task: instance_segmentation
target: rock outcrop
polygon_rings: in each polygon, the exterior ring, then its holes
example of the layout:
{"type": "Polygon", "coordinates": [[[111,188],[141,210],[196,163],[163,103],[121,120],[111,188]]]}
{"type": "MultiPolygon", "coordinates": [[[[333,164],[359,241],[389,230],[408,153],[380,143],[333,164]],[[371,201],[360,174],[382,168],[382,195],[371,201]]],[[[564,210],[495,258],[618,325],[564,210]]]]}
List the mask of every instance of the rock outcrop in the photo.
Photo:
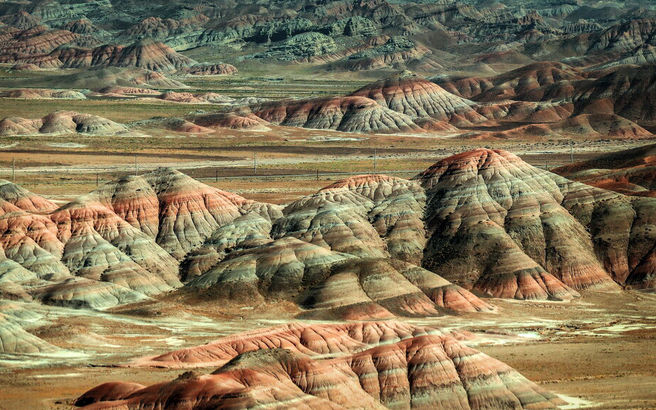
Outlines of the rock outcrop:
{"type": "Polygon", "coordinates": [[[550,62],[541,62],[527,65],[500,75],[489,78],[466,77],[462,78],[435,78],[434,81],[450,92],[463,97],[484,102],[509,100],[507,99],[526,101],[540,101],[551,99],[571,97],[576,82],[586,78],[586,74],[580,70],[562,63],[550,62]]]}
{"type": "Polygon", "coordinates": [[[639,124],[652,123],[656,122],[656,114],[653,109],[655,104],[656,65],[649,65],[620,67],[597,79],[581,85],[576,91],[574,101],[577,112],[593,114],[617,114],[639,124]]]}
{"type": "Polygon", "coordinates": [[[173,102],[199,104],[206,103],[228,103],[234,100],[221,94],[209,92],[205,93],[195,94],[188,92],[167,91],[157,97],[163,100],[173,102]]]}
{"type": "Polygon", "coordinates": [[[125,67],[136,67],[154,71],[174,71],[178,69],[194,66],[195,62],[162,43],[148,40],[144,40],[123,48],[117,47],[105,60],[101,59],[98,63],[93,65],[125,67]]]}
{"type": "MultiPolygon", "coordinates": [[[[491,307],[466,290],[454,285],[432,273],[410,264],[379,258],[355,258],[347,254],[336,253],[315,245],[292,238],[283,238],[252,248],[231,252],[225,259],[186,285],[193,295],[200,295],[207,299],[226,300],[251,305],[254,301],[277,300],[281,299],[295,301],[306,311],[305,316],[320,317],[336,317],[350,319],[383,318],[396,315],[409,316],[438,315],[440,310],[461,312],[492,311],[491,307]]],[[[205,267],[213,262],[204,254],[205,267]]],[[[238,248],[245,245],[243,241],[234,245],[238,248]]]]}
{"type": "MultiPolygon", "coordinates": [[[[30,29],[13,33],[0,51],[0,62],[33,64],[42,68],[78,68],[101,67],[135,67],[155,71],[174,71],[196,65],[195,61],[177,52],[164,43],[152,40],[141,40],[126,46],[101,42],[95,41],[85,41],[86,35],[64,30],[50,30],[42,26],[37,26],[30,29]]],[[[80,27],[70,27],[75,29],[80,27]]]]}
{"type": "Polygon", "coordinates": [[[89,19],[84,18],[76,20],[69,22],[63,26],[63,29],[67,30],[73,33],[86,35],[90,35],[95,33],[100,30],[100,29],[93,24],[89,19]]]}
{"type": "Polygon", "coordinates": [[[168,169],[160,169],[143,177],[128,177],[102,187],[97,193],[100,202],[116,212],[118,216],[156,241],[159,246],[176,258],[180,259],[190,251],[199,246],[218,228],[249,212],[255,212],[268,219],[280,217],[280,211],[277,206],[256,203],[240,196],[205,185],[179,172],[168,169]],[[135,198],[135,191],[139,193],[135,198]]]}
{"type": "Polygon", "coordinates": [[[56,352],[58,349],[54,346],[35,336],[24,330],[20,324],[16,323],[11,318],[4,314],[0,314],[0,353],[7,354],[30,354],[49,353],[56,352]]]}
{"type": "Polygon", "coordinates": [[[23,30],[29,29],[36,26],[40,25],[40,19],[23,10],[21,10],[16,13],[3,16],[1,20],[4,24],[23,30]]]}
{"type": "MultiPolygon", "coordinates": [[[[637,124],[623,117],[613,114],[581,114],[567,117],[570,113],[569,107],[546,107],[542,110],[527,112],[523,107],[512,104],[502,110],[498,110],[499,106],[492,107],[496,112],[490,116],[505,115],[504,119],[519,118],[525,119],[525,114],[530,119],[549,120],[563,117],[565,118],[555,122],[542,122],[525,125],[520,125],[504,131],[476,131],[465,134],[471,138],[481,139],[494,138],[524,138],[528,136],[537,138],[544,137],[560,137],[630,139],[646,139],[653,138],[653,134],[637,124]]],[[[487,113],[491,113],[486,110],[480,110],[487,113]]]]}
{"type": "Polygon", "coordinates": [[[241,129],[268,131],[270,123],[257,116],[249,110],[245,109],[232,112],[203,114],[189,117],[188,120],[197,126],[210,129],[225,128],[240,130],[241,129]]]}

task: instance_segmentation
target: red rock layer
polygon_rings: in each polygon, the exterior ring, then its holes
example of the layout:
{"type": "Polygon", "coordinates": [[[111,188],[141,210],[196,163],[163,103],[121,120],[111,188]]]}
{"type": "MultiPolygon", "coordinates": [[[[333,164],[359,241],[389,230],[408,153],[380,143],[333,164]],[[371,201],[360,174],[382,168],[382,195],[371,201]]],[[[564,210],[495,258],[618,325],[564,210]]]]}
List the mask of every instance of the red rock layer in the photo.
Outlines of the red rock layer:
{"type": "Polygon", "coordinates": [[[55,203],[40,196],[36,195],[25,189],[8,181],[0,180],[0,201],[3,205],[3,210],[6,212],[13,212],[13,209],[7,210],[4,204],[8,202],[17,208],[24,211],[35,213],[47,213],[55,210],[57,206],[55,203]]]}
{"type": "Polygon", "coordinates": [[[60,46],[71,43],[78,39],[80,35],[64,30],[50,30],[44,26],[36,26],[25,30],[13,33],[13,37],[5,42],[1,53],[2,59],[8,62],[12,59],[17,62],[22,58],[35,55],[48,54],[60,46]]]}
{"type": "Polygon", "coordinates": [[[174,259],[145,234],[131,225],[90,195],[66,205],[49,216],[56,223],[58,230],[57,235],[59,240],[66,244],[62,260],[76,276],[81,276],[91,279],[111,282],[148,295],[152,295],[180,286],[177,270],[177,264],[174,259]]]}
{"type": "Polygon", "coordinates": [[[207,344],[174,351],[159,355],[137,359],[130,363],[131,366],[139,366],[177,368],[221,366],[241,354],[262,349],[281,348],[311,356],[334,354],[359,351],[375,345],[388,343],[398,340],[430,334],[440,334],[436,330],[395,321],[372,321],[367,322],[332,324],[320,324],[308,325],[300,323],[291,323],[274,327],[255,330],[221,338],[207,344]]]}
{"type": "Polygon", "coordinates": [[[169,169],[159,169],[143,177],[127,177],[115,183],[106,185],[98,191],[99,200],[130,224],[156,240],[157,244],[177,259],[181,259],[191,250],[201,245],[217,228],[230,222],[244,213],[252,211],[268,217],[280,215],[276,207],[255,203],[235,194],[229,193],[203,184],[177,171],[169,169]]]}

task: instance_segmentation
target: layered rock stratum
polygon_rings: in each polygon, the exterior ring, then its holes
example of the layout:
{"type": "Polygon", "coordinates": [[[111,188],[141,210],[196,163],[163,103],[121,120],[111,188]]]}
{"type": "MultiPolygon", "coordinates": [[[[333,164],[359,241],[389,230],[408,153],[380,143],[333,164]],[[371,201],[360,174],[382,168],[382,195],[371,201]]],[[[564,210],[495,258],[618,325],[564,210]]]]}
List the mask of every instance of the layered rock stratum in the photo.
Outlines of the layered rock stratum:
{"type": "Polygon", "coordinates": [[[541,61],[492,77],[461,77],[439,76],[429,81],[413,73],[405,71],[371,83],[346,96],[291,100],[282,100],[251,104],[234,112],[222,112],[214,117],[230,118],[235,121],[226,121],[230,128],[253,128],[259,125],[244,118],[237,122],[237,117],[257,117],[265,123],[258,124],[266,128],[267,124],[362,133],[432,133],[478,139],[568,137],[629,139],[652,138],[651,126],[654,120],[649,112],[650,98],[634,95],[634,89],[649,89],[655,75],[648,66],[637,68],[613,68],[608,71],[586,72],[563,63],[541,61]],[[627,90],[621,84],[637,84],[627,90]]]}
{"type": "Polygon", "coordinates": [[[656,25],[656,11],[638,1],[589,3],[565,1],[536,2],[505,2],[501,8],[495,3],[441,1],[428,4],[424,2],[378,0],[370,2],[331,0],[318,4],[310,0],[281,1],[263,8],[243,0],[232,3],[210,4],[196,1],[170,4],[166,7],[146,6],[141,2],[124,2],[114,7],[107,1],[76,3],[11,3],[0,8],[1,35],[8,41],[0,54],[3,61],[10,63],[29,61],[41,67],[78,66],[90,62],[91,49],[96,54],[110,54],[116,49],[143,41],[156,41],[176,51],[201,50],[212,63],[225,56],[225,50],[239,49],[239,57],[229,62],[249,65],[252,59],[276,65],[304,63],[335,71],[412,69],[434,74],[436,70],[459,70],[479,64],[519,65],[545,61],[558,61],[580,67],[593,66],[603,68],[654,62],[653,39],[656,25]],[[59,46],[70,48],[68,52],[60,54],[59,46]]]}
{"type": "MultiPolygon", "coordinates": [[[[534,167],[506,151],[481,149],[443,159],[412,180],[379,175],[361,175],[345,179],[283,206],[261,203],[200,183],[179,172],[165,169],[112,182],[61,206],[6,181],[1,186],[0,244],[3,258],[0,264],[0,290],[2,298],[81,308],[100,309],[156,298],[171,290],[180,301],[238,307],[283,303],[293,315],[309,318],[362,320],[496,311],[492,304],[481,297],[565,300],[590,290],[619,291],[621,287],[654,288],[655,199],[643,196],[627,196],[570,180],[534,167]]],[[[607,161],[630,167],[618,157],[607,161]]],[[[648,161],[650,150],[645,149],[642,156],[648,161]]]]}
{"type": "Polygon", "coordinates": [[[183,70],[185,72],[192,75],[196,75],[200,76],[207,75],[229,75],[236,74],[238,71],[235,66],[230,64],[220,63],[212,64],[206,63],[204,64],[196,64],[183,70]]]}
{"type": "Polygon", "coordinates": [[[643,273],[652,251],[643,241],[652,242],[650,235],[643,236],[642,229],[651,225],[652,200],[634,199],[574,182],[528,165],[515,156],[506,152],[481,149],[440,161],[417,177],[427,192],[427,227],[430,237],[426,246],[423,265],[449,279],[460,276],[458,283],[469,282],[473,287],[496,296],[530,298],[572,296],[573,290],[594,287],[615,287],[613,279],[621,284],[638,281],[644,286],[652,286],[650,280],[643,273]]]}
{"type": "Polygon", "coordinates": [[[409,116],[382,106],[369,98],[363,97],[350,96],[346,97],[327,98],[297,101],[287,101],[271,103],[266,103],[253,111],[255,115],[273,124],[308,128],[329,129],[350,132],[379,132],[383,133],[396,132],[406,132],[420,129],[409,116]]]}
{"type": "Polygon", "coordinates": [[[505,364],[465,346],[449,333],[390,321],[326,325],[292,325],[256,331],[223,339],[204,346],[166,354],[149,361],[163,366],[192,365],[222,365],[208,376],[188,371],[172,381],[145,387],[132,383],[114,382],[97,386],[78,398],[76,405],[99,409],[122,407],[135,408],[151,408],[165,405],[169,408],[252,407],[264,405],[275,408],[284,408],[292,405],[313,408],[472,408],[554,408],[563,403],[558,397],[533,383],[505,364]]]}
{"type": "Polygon", "coordinates": [[[476,104],[466,99],[449,93],[434,83],[410,74],[401,74],[368,85],[354,92],[353,95],[370,98],[379,104],[395,111],[400,112],[414,118],[430,117],[438,120],[447,121],[459,125],[465,125],[484,121],[487,119],[471,108],[476,104]]]}
{"type": "MultiPolygon", "coordinates": [[[[113,135],[128,131],[125,125],[98,116],[70,111],[56,111],[40,119],[29,119],[18,117],[8,117],[0,120],[0,135],[7,136],[31,135],[46,134],[67,134],[76,133],[100,135],[113,135]]],[[[33,93],[28,93],[27,96],[20,94],[9,94],[16,98],[29,98],[33,93]]],[[[44,95],[52,95],[54,99],[63,97],[54,97],[59,94],[51,93],[44,95]]]]}
{"type": "Polygon", "coordinates": [[[647,196],[651,197],[656,196],[656,146],[651,144],[636,148],[602,155],[591,160],[572,164],[557,168],[553,171],[570,179],[576,180],[594,186],[619,192],[626,195],[647,196]]]}

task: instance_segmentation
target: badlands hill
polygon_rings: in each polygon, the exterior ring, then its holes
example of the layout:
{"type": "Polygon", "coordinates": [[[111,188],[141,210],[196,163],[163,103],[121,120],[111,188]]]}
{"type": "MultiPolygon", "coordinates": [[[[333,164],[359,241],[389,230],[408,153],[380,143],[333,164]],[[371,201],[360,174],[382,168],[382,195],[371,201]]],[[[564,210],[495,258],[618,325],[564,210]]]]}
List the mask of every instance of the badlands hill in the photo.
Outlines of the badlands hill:
{"type": "Polygon", "coordinates": [[[28,63],[50,68],[78,68],[101,67],[133,67],[156,71],[173,71],[195,65],[194,61],[176,52],[165,44],[146,40],[126,46],[118,45],[104,45],[93,48],[75,48],[59,47],[46,55],[17,60],[20,62],[28,63]]]}
{"type": "Polygon", "coordinates": [[[22,89],[15,89],[4,91],[0,91],[0,98],[30,99],[38,100],[39,99],[64,99],[81,100],[86,99],[86,95],[81,92],[70,90],[36,89],[38,88],[26,88],[22,89]]]}
{"type": "Polygon", "coordinates": [[[651,89],[656,75],[653,65],[631,66],[620,66],[600,71],[584,71],[562,63],[544,62],[531,64],[494,77],[459,77],[443,76],[433,77],[433,81],[449,92],[476,102],[474,109],[488,119],[486,126],[509,124],[504,130],[478,131],[473,136],[480,137],[506,138],[525,136],[568,136],[605,138],[650,138],[653,134],[648,130],[655,121],[650,110],[653,105],[651,89]]]}
{"type": "Polygon", "coordinates": [[[166,77],[161,73],[139,68],[103,67],[99,67],[77,72],[73,72],[65,74],[58,74],[44,75],[37,78],[32,78],[25,80],[16,80],[16,86],[25,87],[37,87],[52,88],[85,89],[97,91],[110,87],[131,87],[150,88],[179,89],[187,87],[182,82],[166,77]]]}
{"type": "Polygon", "coordinates": [[[97,135],[113,135],[125,132],[127,131],[127,127],[102,117],[69,111],[57,111],[38,119],[27,119],[19,117],[8,117],[0,120],[0,135],[5,136],[16,136],[46,134],[66,134],[77,133],[97,135]]]}
{"type": "Polygon", "coordinates": [[[175,290],[173,296],[185,302],[238,306],[280,302],[297,308],[290,313],[304,317],[360,319],[427,316],[464,312],[492,312],[495,308],[481,297],[564,300],[589,289],[618,290],[623,286],[653,289],[656,199],[627,196],[576,182],[531,166],[509,152],[481,149],[443,159],[412,180],[376,175],[350,177],[282,207],[253,201],[203,184],[173,170],[163,169],[140,176],[124,177],[60,207],[7,181],[0,187],[3,214],[0,220],[1,245],[4,256],[0,278],[4,298],[38,301],[49,304],[99,309],[144,300],[175,290]]]}
{"type": "Polygon", "coordinates": [[[445,91],[438,85],[419,77],[403,73],[368,85],[356,91],[351,95],[371,98],[380,105],[415,118],[430,117],[440,121],[445,121],[457,124],[470,124],[485,121],[484,117],[477,113],[472,107],[474,103],[445,91]]]}
{"type": "MultiPolygon", "coordinates": [[[[219,94],[201,91],[178,93],[169,90],[187,87],[181,82],[199,75],[221,75],[235,73],[234,66],[222,64],[197,64],[186,57],[173,55],[154,42],[145,40],[136,45],[122,48],[119,52],[102,57],[108,64],[63,75],[45,75],[35,79],[18,80],[12,86],[29,87],[90,89],[99,92],[94,97],[108,98],[132,96],[161,98],[165,101],[224,105],[210,112],[196,113],[164,122],[165,128],[181,132],[202,133],[221,128],[260,130],[266,131],[278,125],[282,126],[364,133],[432,134],[481,139],[529,138],[542,139],[582,138],[591,139],[651,139],[654,122],[650,89],[656,79],[656,70],[653,65],[611,67],[606,69],[587,71],[559,62],[534,63],[491,77],[436,76],[429,80],[406,71],[392,75],[366,85],[347,95],[312,98],[272,100],[244,99],[231,100],[219,94]],[[175,77],[151,70],[176,71],[175,77]],[[156,96],[153,88],[165,90],[156,96]]],[[[6,98],[53,98],[58,96],[73,97],[72,93],[11,90],[1,93],[6,98]]]]}
{"type": "Polygon", "coordinates": [[[536,63],[493,77],[435,77],[432,82],[410,72],[402,72],[369,84],[345,96],[270,101],[243,106],[232,112],[184,118],[198,126],[210,128],[222,127],[245,128],[266,127],[268,123],[275,125],[366,133],[398,133],[419,134],[428,133],[458,135],[462,138],[524,138],[528,137],[645,139],[654,137],[649,130],[653,121],[649,109],[653,105],[648,95],[634,95],[636,89],[649,89],[656,78],[656,72],[647,66],[631,68],[614,68],[609,72],[585,72],[561,63],[536,63]],[[621,84],[637,84],[628,89],[621,84]]]}
{"type": "Polygon", "coordinates": [[[603,155],[588,161],[573,164],[554,169],[555,172],[568,178],[594,186],[619,192],[626,195],[647,196],[651,197],[656,196],[656,148],[653,144],[637,148],[603,155]]]}
{"type": "Polygon", "coordinates": [[[209,4],[201,1],[181,2],[104,1],[95,0],[81,3],[59,3],[35,1],[9,2],[0,6],[0,20],[7,45],[0,53],[4,62],[30,61],[42,67],[71,66],[76,59],[62,58],[57,50],[61,45],[86,55],[91,49],[111,50],[146,40],[161,43],[174,50],[202,56],[209,63],[228,57],[227,63],[247,66],[256,61],[281,66],[290,63],[307,64],[333,71],[414,69],[426,74],[438,70],[458,70],[483,64],[499,66],[524,64],[547,60],[560,61],[582,67],[591,65],[606,67],[619,64],[653,62],[653,39],[656,13],[650,4],[634,0],[619,2],[574,2],[566,0],[521,2],[508,0],[501,6],[494,2],[444,0],[436,2],[377,0],[373,1],[329,0],[318,3],[313,0],[283,0],[263,6],[251,0],[242,0],[209,4]]]}
{"type": "Polygon", "coordinates": [[[467,98],[483,102],[509,100],[540,101],[549,98],[567,97],[568,83],[585,79],[587,75],[580,69],[556,62],[541,62],[527,65],[493,77],[436,77],[433,81],[452,93],[467,98]]]}
{"type": "Polygon", "coordinates": [[[419,128],[410,117],[382,106],[369,98],[361,97],[337,97],[298,101],[288,101],[268,103],[256,108],[253,113],[269,123],[308,128],[331,129],[349,132],[405,132],[419,128]]]}
{"type": "Polygon", "coordinates": [[[153,359],[159,366],[221,366],[209,375],[186,371],[175,380],[149,386],[122,382],[105,383],[90,390],[77,399],[76,405],[96,409],[106,409],[119,407],[189,409],[234,407],[247,408],[265,405],[276,409],[291,406],[313,408],[433,408],[437,407],[470,409],[489,408],[555,408],[564,401],[533,383],[505,364],[461,344],[453,334],[391,321],[327,325],[290,325],[256,331],[218,340],[207,345],[169,353],[153,359]]]}
{"type": "Polygon", "coordinates": [[[576,110],[583,113],[613,113],[639,123],[652,124],[656,122],[656,115],[653,108],[656,103],[656,86],[654,80],[656,76],[656,65],[652,64],[638,66],[622,66],[612,69],[610,73],[601,76],[593,81],[587,82],[578,87],[574,99],[576,110]]]}

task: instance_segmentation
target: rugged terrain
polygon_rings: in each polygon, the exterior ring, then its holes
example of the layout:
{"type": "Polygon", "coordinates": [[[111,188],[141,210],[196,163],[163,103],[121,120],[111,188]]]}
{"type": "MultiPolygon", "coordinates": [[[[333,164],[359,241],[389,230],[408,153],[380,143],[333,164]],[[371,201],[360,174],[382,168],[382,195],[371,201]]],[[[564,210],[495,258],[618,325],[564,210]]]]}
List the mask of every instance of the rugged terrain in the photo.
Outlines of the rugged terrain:
{"type": "MultiPolygon", "coordinates": [[[[213,63],[222,58],[237,67],[265,61],[283,65],[292,63],[317,65],[326,70],[373,70],[407,68],[425,71],[440,69],[484,70],[496,64],[520,64],[534,61],[565,60],[578,66],[595,65],[603,68],[626,64],[641,64],[655,61],[651,42],[656,15],[653,5],[635,1],[609,2],[579,2],[557,1],[506,2],[502,5],[474,0],[459,2],[446,0],[427,4],[417,1],[390,2],[385,0],[367,1],[330,1],[318,4],[308,0],[275,2],[265,6],[247,1],[210,4],[154,1],[144,8],[140,2],[98,0],[82,3],[35,2],[30,3],[8,2],[0,10],[6,44],[1,55],[2,61],[45,68],[105,65],[138,66],[160,70],[179,70],[195,63],[178,53],[187,51],[194,56],[210,55],[213,63]]],[[[232,70],[200,68],[190,72],[222,75],[232,70]]]]}
{"type": "MultiPolygon", "coordinates": [[[[259,301],[288,301],[298,305],[299,316],[352,319],[431,316],[446,312],[493,311],[493,307],[473,294],[518,299],[570,299],[586,289],[619,289],[619,285],[653,289],[654,238],[651,231],[656,203],[652,198],[626,197],[569,180],[531,166],[506,151],[480,149],[443,159],[411,180],[379,175],[363,175],[342,180],[282,207],[251,200],[205,185],[179,172],[164,168],[139,176],[127,176],[61,206],[6,181],[2,187],[3,203],[4,296],[16,300],[66,306],[102,309],[143,300],[174,289],[184,299],[251,306],[259,301]]],[[[20,339],[12,340],[10,352],[22,350],[20,339]]]]}
{"type": "Polygon", "coordinates": [[[210,407],[339,408],[656,408],[653,340],[656,327],[656,204],[654,174],[656,6],[640,1],[490,1],[309,0],[192,2],[103,0],[2,2],[0,6],[0,359],[0,408],[206,408],[210,407]]]}

